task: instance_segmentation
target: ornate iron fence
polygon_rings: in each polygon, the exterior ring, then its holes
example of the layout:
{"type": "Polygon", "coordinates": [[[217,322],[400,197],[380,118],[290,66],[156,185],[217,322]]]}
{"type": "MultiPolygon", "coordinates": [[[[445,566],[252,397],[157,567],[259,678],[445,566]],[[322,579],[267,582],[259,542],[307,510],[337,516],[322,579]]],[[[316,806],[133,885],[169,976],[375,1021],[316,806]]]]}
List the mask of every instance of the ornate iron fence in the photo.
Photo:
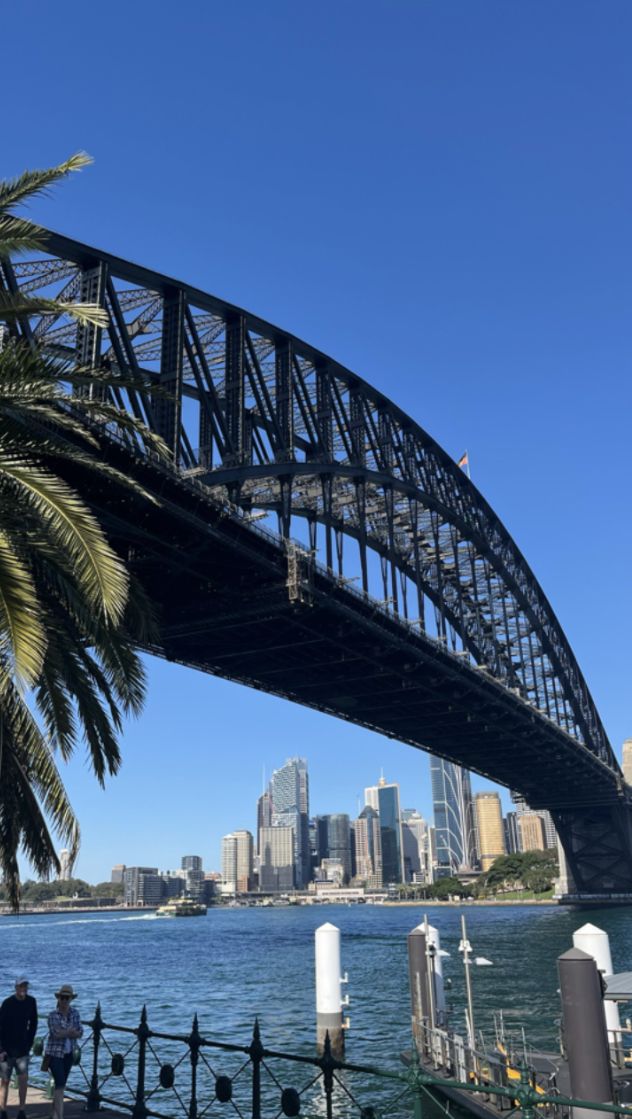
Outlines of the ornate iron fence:
{"type": "MultiPolygon", "coordinates": [[[[98,1005],[93,1020],[83,1020],[86,1030],[67,1089],[68,1096],[86,1099],[86,1112],[97,1112],[103,1105],[138,1119],[200,1119],[230,1112],[246,1119],[278,1119],[282,1116],[310,1119],[403,1119],[407,1116],[422,1119],[438,1111],[454,1119],[454,1102],[466,1113],[468,1096],[477,1096],[490,1113],[522,1113],[523,1119],[568,1119],[573,1106],[611,1114],[632,1115],[632,1105],[595,1103],[541,1092],[528,1068],[520,1068],[520,1081],[504,1086],[476,1073],[465,1080],[452,1079],[420,1064],[415,1048],[399,1068],[387,1068],[341,1061],[332,1056],[328,1035],[322,1056],[293,1054],[269,1049],[263,1044],[257,1020],[248,1045],[211,1040],[200,1035],[196,1014],[189,1034],[175,1034],[152,1030],[144,1007],[137,1028],[105,1022],[98,1005]]],[[[42,1088],[46,1082],[42,1073],[33,1082],[42,1088]]]]}

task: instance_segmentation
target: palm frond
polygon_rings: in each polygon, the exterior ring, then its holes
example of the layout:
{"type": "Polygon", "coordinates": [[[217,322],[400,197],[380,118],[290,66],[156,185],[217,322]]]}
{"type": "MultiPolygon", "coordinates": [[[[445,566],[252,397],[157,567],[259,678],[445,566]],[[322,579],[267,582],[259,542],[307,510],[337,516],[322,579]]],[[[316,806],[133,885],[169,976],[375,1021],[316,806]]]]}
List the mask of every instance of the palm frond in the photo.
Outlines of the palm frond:
{"type": "Polygon", "coordinates": [[[82,324],[106,327],[108,322],[107,312],[96,304],[84,303],[74,303],[36,297],[31,297],[16,293],[0,291],[0,321],[12,323],[19,319],[37,315],[51,315],[59,316],[63,314],[69,315],[82,324]]]}
{"type": "Polygon", "coordinates": [[[78,171],[92,163],[92,158],[86,152],[77,152],[67,160],[55,167],[47,169],[23,172],[20,176],[0,183],[0,211],[5,211],[26,200],[47,192],[49,188],[72,172],[78,171]]]}
{"type": "Polygon", "coordinates": [[[30,686],[35,682],[42,668],[46,646],[46,634],[42,624],[35,585],[28,567],[12,545],[6,533],[0,529],[0,653],[13,664],[17,679],[30,686]]]}
{"type": "Polygon", "coordinates": [[[43,247],[46,234],[45,230],[32,222],[0,212],[0,259],[8,260],[11,256],[26,252],[40,251],[43,247]]]}
{"type": "Polygon", "coordinates": [[[0,488],[12,488],[18,500],[33,510],[44,522],[57,546],[68,551],[75,565],[77,577],[95,608],[113,621],[118,621],[122,618],[127,598],[128,581],[124,565],[109,545],[96,519],[76,492],[62,480],[51,473],[15,455],[0,455],[0,488]]]}

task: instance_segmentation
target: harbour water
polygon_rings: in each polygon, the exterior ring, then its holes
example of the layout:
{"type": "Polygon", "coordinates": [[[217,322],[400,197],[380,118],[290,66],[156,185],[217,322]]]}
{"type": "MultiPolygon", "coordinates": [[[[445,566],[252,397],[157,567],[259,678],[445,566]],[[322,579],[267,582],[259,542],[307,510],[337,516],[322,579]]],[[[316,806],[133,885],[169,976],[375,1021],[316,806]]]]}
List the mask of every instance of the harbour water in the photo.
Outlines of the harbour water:
{"type": "MultiPolygon", "coordinates": [[[[0,920],[3,991],[10,993],[15,973],[27,972],[42,1015],[53,1007],[53,993],[61,982],[71,982],[80,995],[76,1004],[85,1019],[99,1001],[106,1022],[135,1026],[142,1006],[147,1005],[149,1024],[156,1030],[187,1033],[194,1011],[198,1013],[201,1032],[210,1038],[247,1044],[257,1014],[266,1046],[312,1054],[315,1036],[314,929],[327,920],[341,928],[343,969],[349,973],[351,1027],[347,1039],[347,1058],[361,1063],[397,1063],[399,1052],[410,1045],[410,1008],[405,935],[423,919],[423,907],[332,906],[268,908],[211,908],[206,917],[166,921],[149,914],[102,914],[7,917],[0,920]]],[[[493,967],[474,968],[477,1027],[492,1038],[494,1010],[504,1009],[507,1027],[518,1032],[523,1025],[530,1043],[537,1048],[556,1045],[558,1009],[556,957],[572,946],[572,932],[588,920],[609,931],[615,970],[632,969],[632,942],[629,909],[578,912],[551,906],[467,907],[468,933],[476,955],[493,960],[493,967]]],[[[462,1031],[465,1000],[463,970],[458,951],[461,909],[428,908],[429,919],[440,931],[443,946],[451,955],[444,960],[444,974],[452,979],[453,1029],[462,1031]]]]}

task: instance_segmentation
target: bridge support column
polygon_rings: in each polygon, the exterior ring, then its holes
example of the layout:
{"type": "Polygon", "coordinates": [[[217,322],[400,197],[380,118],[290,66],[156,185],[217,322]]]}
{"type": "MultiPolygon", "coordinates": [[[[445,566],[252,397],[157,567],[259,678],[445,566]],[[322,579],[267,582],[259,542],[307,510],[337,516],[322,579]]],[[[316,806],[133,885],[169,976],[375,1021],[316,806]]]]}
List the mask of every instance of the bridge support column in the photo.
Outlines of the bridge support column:
{"type": "Polygon", "coordinates": [[[606,898],[627,893],[632,899],[632,806],[624,803],[571,810],[552,811],[552,815],[575,887],[577,895],[597,895],[606,898]]]}

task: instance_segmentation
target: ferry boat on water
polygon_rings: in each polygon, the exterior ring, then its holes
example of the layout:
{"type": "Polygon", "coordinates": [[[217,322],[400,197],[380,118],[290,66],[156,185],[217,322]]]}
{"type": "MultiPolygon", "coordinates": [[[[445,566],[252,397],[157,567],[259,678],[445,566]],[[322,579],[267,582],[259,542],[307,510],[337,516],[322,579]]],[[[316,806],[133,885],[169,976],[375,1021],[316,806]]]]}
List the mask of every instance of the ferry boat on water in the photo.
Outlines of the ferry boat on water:
{"type": "Polygon", "coordinates": [[[156,917],[164,918],[181,917],[193,917],[206,915],[207,911],[207,906],[190,898],[177,898],[170,901],[156,910],[156,917]]]}

